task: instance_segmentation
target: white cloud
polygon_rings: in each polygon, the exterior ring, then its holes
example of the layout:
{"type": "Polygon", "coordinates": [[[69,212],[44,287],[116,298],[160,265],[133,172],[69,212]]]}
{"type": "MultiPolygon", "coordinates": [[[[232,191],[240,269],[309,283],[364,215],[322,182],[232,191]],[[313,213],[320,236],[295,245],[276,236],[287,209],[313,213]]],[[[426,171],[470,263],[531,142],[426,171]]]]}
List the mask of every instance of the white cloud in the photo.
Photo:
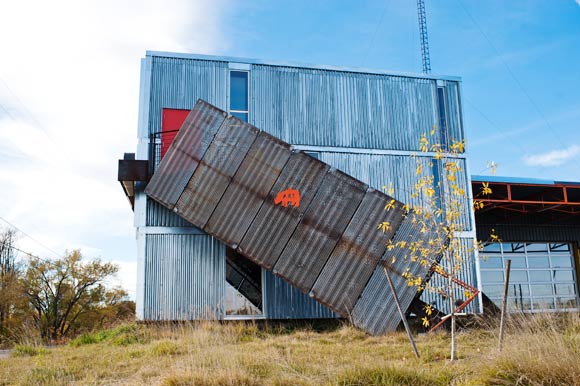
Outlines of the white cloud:
{"type": "Polygon", "coordinates": [[[580,154],[580,146],[576,145],[573,145],[565,149],[559,150],[555,150],[547,152],[529,156],[524,157],[524,161],[526,165],[531,166],[556,166],[561,165],[569,161],[580,154]]]}
{"type": "Polygon", "coordinates": [[[580,6],[580,0],[575,0],[578,5],[580,6]]]}
{"type": "MultiPolygon", "coordinates": [[[[59,252],[82,245],[86,257],[100,257],[104,260],[134,261],[136,251],[131,209],[116,179],[117,158],[136,149],[140,61],[147,50],[211,53],[223,52],[228,46],[222,21],[231,7],[228,0],[204,0],[128,1],[100,0],[78,1],[70,0],[42,1],[25,0],[4,3],[0,15],[0,97],[0,214],[50,248],[59,252]]],[[[50,252],[23,236],[20,247],[49,258],[50,252]]],[[[124,278],[123,285],[134,294],[134,283],[124,278]]],[[[122,267],[125,278],[133,264],[122,267]]]]}

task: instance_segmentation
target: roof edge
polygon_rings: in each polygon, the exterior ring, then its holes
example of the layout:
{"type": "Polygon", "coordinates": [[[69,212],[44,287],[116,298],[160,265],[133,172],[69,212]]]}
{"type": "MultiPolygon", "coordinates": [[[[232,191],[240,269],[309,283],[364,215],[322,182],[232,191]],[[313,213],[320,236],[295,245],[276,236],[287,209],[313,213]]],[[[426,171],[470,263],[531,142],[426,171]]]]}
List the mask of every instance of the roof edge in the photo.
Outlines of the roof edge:
{"type": "Polygon", "coordinates": [[[344,66],[323,65],[286,61],[270,61],[258,59],[223,56],[201,54],[185,53],[179,53],[160,51],[154,51],[146,50],[146,57],[161,57],[185,59],[207,60],[237,63],[264,65],[274,66],[324,70],[346,72],[396,76],[414,78],[455,81],[460,82],[462,81],[461,77],[455,76],[394,71],[344,66]]]}
{"type": "Polygon", "coordinates": [[[470,175],[472,182],[484,182],[501,183],[522,184],[545,185],[580,185],[580,182],[568,181],[562,181],[552,180],[533,178],[520,177],[498,176],[470,175]]]}

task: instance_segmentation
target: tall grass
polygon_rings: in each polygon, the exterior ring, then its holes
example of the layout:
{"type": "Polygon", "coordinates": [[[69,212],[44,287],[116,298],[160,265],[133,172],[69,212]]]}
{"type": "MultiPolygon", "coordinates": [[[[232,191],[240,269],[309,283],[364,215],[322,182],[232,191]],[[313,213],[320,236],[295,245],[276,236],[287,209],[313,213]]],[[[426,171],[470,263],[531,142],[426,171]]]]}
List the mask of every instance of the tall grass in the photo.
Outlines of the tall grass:
{"type": "Polygon", "coordinates": [[[81,336],[67,345],[33,356],[21,356],[0,360],[0,385],[122,384],[127,385],[281,385],[496,385],[580,385],[580,317],[576,315],[543,315],[530,316],[512,315],[509,320],[503,353],[497,353],[497,327],[488,322],[487,326],[459,332],[459,361],[449,363],[449,336],[443,331],[433,334],[419,334],[416,338],[422,358],[415,359],[406,337],[402,332],[380,337],[371,337],[345,323],[322,326],[318,324],[227,323],[209,322],[150,325],[130,323],[115,328],[81,336]]]}

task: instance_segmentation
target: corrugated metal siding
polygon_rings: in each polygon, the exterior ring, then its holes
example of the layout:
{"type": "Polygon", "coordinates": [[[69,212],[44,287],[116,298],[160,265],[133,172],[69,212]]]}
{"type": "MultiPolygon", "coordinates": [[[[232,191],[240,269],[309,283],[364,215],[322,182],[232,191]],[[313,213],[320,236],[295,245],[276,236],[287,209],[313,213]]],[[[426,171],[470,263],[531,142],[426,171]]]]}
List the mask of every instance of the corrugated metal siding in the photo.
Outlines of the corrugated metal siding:
{"type": "Polygon", "coordinates": [[[223,111],[218,109],[200,100],[188,115],[175,139],[170,145],[168,153],[161,161],[158,168],[158,173],[154,173],[145,190],[147,195],[154,198],[168,208],[173,209],[181,193],[193,174],[215,135],[228,115],[223,111]]]}
{"type": "MultiPolygon", "coordinates": [[[[385,275],[384,266],[388,269],[402,309],[407,310],[417,292],[416,286],[407,286],[407,280],[401,276],[407,269],[411,275],[424,277],[427,273],[429,267],[421,264],[417,261],[412,261],[410,248],[395,248],[386,252],[381,263],[377,266],[361,296],[358,300],[352,312],[352,319],[355,324],[373,335],[378,335],[395,330],[401,320],[400,316],[396,307],[394,297],[385,275]]],[[[404,240],[407,244],[414,242],[425,245],[431,240],[436,239],[436,229],[429,229],[425,232],[420,232],[413,220],[414,214],[410,213],[402,222],[393,239],[394,244],[404,240]]]]}
{"type": "Polygon", "coordinates": [[[269,270],[274,266],[296,227],[310,204],[324,177],[329,170],[329,166],[301,152],[294,152],[290,157],[280,176],[272,188],[270,195],[264,202],[246,234],[240,243],[239,251],[269,270]],[[292,187],[300,192],[300,206],[290,205],[286,207],[274,203],[276,194],[292,187]],[[282,216],[285,211],[288,216],[282,216]]]}
{"type": "Polygon", "coordinates": [[[161,120],[162,108],[191,109],[198,99],[202,99],[224,110],[226,109],[228,62],[160,57],[152,56],[152,70],[150,99],[149,128],[149,134],[161,131],[161,120]]]}
{"type": "Polygon", "coordinates": [[[459,83],[447,81],[445,89],[447,101],[447,121],[449,136],[449,144],[456,142],[464,141],[464,134],[462,125],[461,108],[459,94],[459,83]]]}
{"type": "Polygon", "coordinates": [[[447,210],[451,205],[451,199],[456,199],[458,202],[460,211],[458,224],[462,227],[464,231],[469,231],[473,230],[471,220],[472,202],[468,195],[469,189],[468,189],[471,182],[467,172],[467,164],[465,159],[456,158],[452,159],[446,158],[442,161],[446,162],[448,161],[457,163],[460,169],[455,175],[457,179],[455,182],[459,188],[463,189],[465,193],[459,196],[453,196],[451,187],[450,186],[451,182],[447,180],[446,173],[443,167],[441,168],[440,175],[440,181],[442,181],[444,189],[442,194],[444,198],[443,201],[447,210]]]}
{"type": "Polygon", "coordinates": [[[183,191],[176,206],[176,211],[200,228],[204,227],[218,204],[236,172],[254,141],[259,131],[250,125],[233,118],[229,117],[210,145],[201,163],[183,191]]]}
{"type": "MultiPolygon", "coordinates": [[[[385,204],[393,199],[377,190],[368,191],[368,185],[336,169],[330,169],[324,177],[308,207],[281,254],[274,268],[274,273],[284,278],[305,293],[310,291],[319,278],[317,289],[310,293],[314,298],[344,316],[349,316],[352,306],[367,283],[368,277],[373,271],[387,241],[375,227],[380,218],[388,217],[394,230],[403,215],[400,202],[395,202],[396,207],[387,216],[384,211],[385,204]],[[363,260],[369,263],[368,269],[362,269],[356,262],[363,260]],[[363,203],[364,197],[379,198],[378,202],[370,201],[363,203]],[[334,296],[336,291],[345,291],[344,296],[334,296]],[[337,258],[327,263],[335,250],[337,258]],[[320,276],[326,265],[329,272],[320,276]]],[[[271,189],[279,178],[286,175],[284,171],[291,153],[289,144],[261,132],[249,150],[243,148],[244,160],[236,172],[204,230],[229,244],[235,244],[246,233],[264,200],[273,198],[271,189]],[[232,193],[226,198],[227,192],[232,189],[232,193]]],[[[382,319],[381,311],[372,310],[371,316],[359,315],[359,326],[374,334],[373,328],[367,329],[367,323],[376,323],[375,319],[382,319]]],[[[177,143],[168,150],[169,160],[172,152],[177,152],[190,131],[199,129],[185,122],[182,135],[176,139],[177,143]]],[[[401,288],[404,308],[408,306],[407,299],[417,288],[401,288]]],[[[423,231],[413,235],[404,230],[402,235],[413,240],[424,237],[423,231]]],[[[239,150],[215,140],[209,146],[225,146],[230,153],[239,150]]],[[[289,211],[283,211],[278,215],[294,217],[295,213],[291,206],[289,211]]],[[[231,125],[223,125],[219,133],[225,135],[231,125]]],[[[191,201],[204,200],[203,196],[192,194],[191,201]]],[[[319,162],[311,159],[312,167],[319,171],[319,162]]],[[[224,165],[219,169],[214,165],[215,173],[222,174],[224,165]]],[[[208,152],[199,162],[203,166],[208,152]]],[[[375,293],[366,295],[376,301],[375,293]]],[[[166,173],[165,169],[160,169],[155,173],[166,173]]],[[[196,225],[195,220],[185,217],[196,225]]],[[[392,329],[397,325],[386,325],[392,329]]]]}
{"type": "Polygon", "coordinates": [[[268,271],[264,271],[263,280],[262,284],[264,297],[264,312],[267,319],[305,319],[328,318],[337,318],[339,316],[323,305],[311,298],[272,273],[268,271]]]}
{"type": "Polygon", "coordinates": [[[147,199],[146,214],[146,225],[149,226],[177,227],[194,227],[194,225],[185,220],[166,208],[149,198],[147,199]]]}
{"type": "Polygon", "coordinates": [[[380,149],[418,150],[421,133],[429,132],[436,122],[436,80],[383,75],[366,74],[260,65],[252,65],[250,117],[255,125],[292,144],[380,149]]]}
{"type": "MultiPolygon", "coordinates": [[[[461,258],[457,274],[457,278],[462,281],[477,288],[477,279],[475,259],[473,248],[473,239],[461,238],[457,240],[458,242],[458,247],[461,258]]],[[[438,309],[446,313],[450,313],[449,301],[445,299],[437,293],[439,289],[446,291],[448,290],[448,279],[434,273],[430,280],[428,288],[423,293],[421,298],[425,303],[432,304],[438,309]]],[[[466,307],[464,312],[471,313],[475,313],[479,312],[479,297],[475,299],[466,307]]],[[[455,286],[454,294],[455,300],[467,300],[462,288],[455,286]]],[[[449,273],[449,261],[445,257],[441,262],[442,267],[449,273]]]]}
{"type": "Polygon", "coordinates": [[[402,204],[398,203],[388,211],[379,210],[386,207],[392,199],[373,189],[367,192],[337,245],[334,249],[311,290],[311,294],[325,304],[332,304],[342,315],[349,315],[386,249],[389,242],[398,228],[403,218],[402,204]],[[376,227],[385,221],[390,223],[390,228],[380,232],[376,227]]]}
{"type": "Polygon", "coordinates": [[[323,161],[362,181],[367,183],[372,187],[381,191],[383,186],[392,186],[394,190],[394,196],[397,200],[414,205],[425,205],[425,198],[421,196],[414,198],[412,195],[414,191],[414,186],[417,181],[418,177],[415,173],[418,161],[423,169],[424,176],[429,177],[433,175],[430,165],[431,161],[430,157],[420,157],[412,158],[406,155],[383,155],[363,154],[320,152],[319,158],[323,161]]]}
{"type": "Polygon", "coordinates": [[[204,229],[232,247],[236,248],[247,231],[263,203],[269,195],[271,189],[287,162],[291,154],[290,145],[262,131],[256,139],[226,190],[204,229]]]}
{"type": "Polygon", "coordinates": [[[224,314],[223,301],[225,290],[225,247],[212,237],[204,235],[156,235],[148,234],[146,238],[146,246],[144,284],[144,320],[181,320],[204,319],[222,319],[224,314]]]}
{"type": "Polygon", "coordinates": [[[335,169],[330,171],[325,177],[303,218],[290,238],[273,270],[275,274],[282,277],[306,293],[311,290],[315,281],[361,202],[367,188],[367,185],[335,169]]]}
{"type": "MultiPolygon", "coordinates": [[[[428,201],[423,194],[412,198],[415,183],[422,177],[432,177],[434,172],[432,167],[433,159],[429,157],[411,157],[407,155],[387,155],[334,152],[319,152],[319,159],[368,184],[372,187],[379,190],[384,186],[392,186],[394,190],[394,197],[399,201],[413,205],[425,206],[428,201]],[[419,162],[423,171],[420,177],[415,173],[419,162]]],[[[461,198],[463,211],[460,216],[460,224],[467,230],[472,230],[470,214],[471,202],[467,195],[470,182],[467,173],[465,159],[458,158],[453,160],[459,164],[461,171],[457,173],[457,185],[466,191],[466,195],[461,198]]],[[[443,182],[444,186],[447,186],[445,171],[440,168],[439,173],[439,180],[443,182]]]]}

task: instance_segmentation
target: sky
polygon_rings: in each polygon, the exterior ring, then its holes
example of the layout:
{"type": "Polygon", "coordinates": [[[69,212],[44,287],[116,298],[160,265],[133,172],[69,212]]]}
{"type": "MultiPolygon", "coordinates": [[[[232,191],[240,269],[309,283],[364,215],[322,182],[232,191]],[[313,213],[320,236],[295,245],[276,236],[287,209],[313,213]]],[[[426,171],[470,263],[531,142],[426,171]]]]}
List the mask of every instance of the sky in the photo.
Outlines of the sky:
{"type": "MultiPolygon", "coordinates": [[[[416,4],[415,0],[322,0],[296,1],[254,0],[167,0],[163,1],[109,0],[0,1],[0,227],[8,222],[21,230],[18,248],[45,258],[54,258],[79,247],[87,258],[99,258],[119,264],[121,270],[113,281],[135,296],[136,274],[136,248],[131,209],[116,178],[118,158],[136,149],[140,60],[147,50],[195,53],[411,72],[422,71],[416,4]]],[[[490,174],[489,162],[497,164],[497,175],[572,181],[580,180],[580,0],[487,0],[425,0],[432,73],[462,77],[463,117],[472,174],[490,174]]]]}

